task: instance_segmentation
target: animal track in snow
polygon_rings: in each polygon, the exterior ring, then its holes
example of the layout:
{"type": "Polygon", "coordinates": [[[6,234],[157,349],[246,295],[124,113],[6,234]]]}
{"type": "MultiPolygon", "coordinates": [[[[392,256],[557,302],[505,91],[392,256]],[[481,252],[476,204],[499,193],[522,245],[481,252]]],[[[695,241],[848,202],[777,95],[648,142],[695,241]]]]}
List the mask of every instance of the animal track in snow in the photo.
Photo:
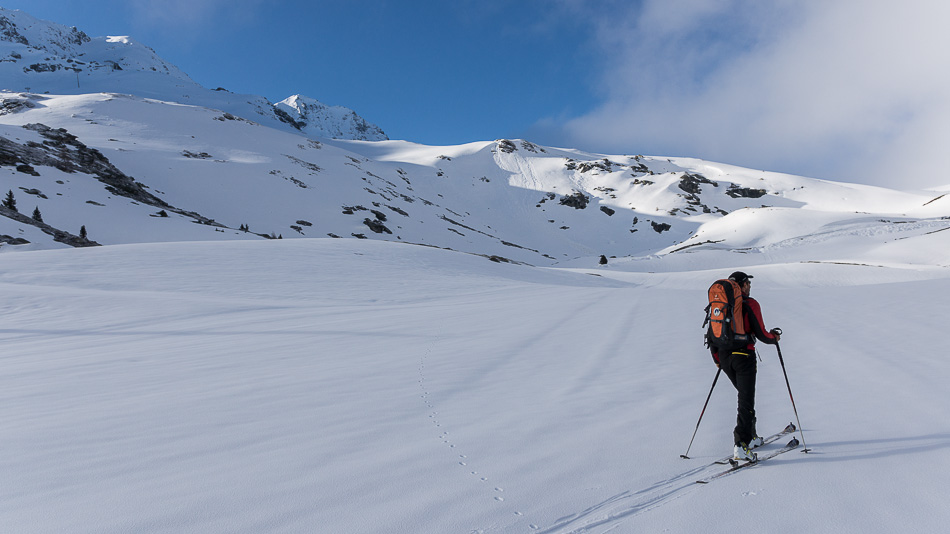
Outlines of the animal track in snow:
{"type": "MultiPolygon", "coordinates": [[[[443,428],[439,417],[439,412],[433,403],[429,392],[427,388],[427,382],[425,374],[426,361],[432,350],[427,350],[425,354],[421,357],[419,365],[419,378],[418,382],[422,391],[421,398],[428,411],[428,418],[436,428],[443,428]]],[[[451,449],[456,449],[456,444],[451,442],[448,430],[441,430],[438,435],[438,439],[451,449]]],[[[494,486],[492,497],[494,502],[501,503],[505,502],[505,498],[497,494],[505,492],[504,488],[498,486],[494,486]]],[[[469,458],[467,454],[456,453],[458,459],[457,462],[459,466],[469,468],[469,458]]],[[[472,470],[468,472],[473,476],[479,477],[480,482],[485,483],[489,481],[489,477],[485,476],[479,476],[479,470],[472,470]]],[[[514,511],[513,515],[520,517],[524,517],[524,513],[520,511],[514,511]]],[[[534,530],[539,530],[538,526],[530,523],[529,527],[534,530]]]]}

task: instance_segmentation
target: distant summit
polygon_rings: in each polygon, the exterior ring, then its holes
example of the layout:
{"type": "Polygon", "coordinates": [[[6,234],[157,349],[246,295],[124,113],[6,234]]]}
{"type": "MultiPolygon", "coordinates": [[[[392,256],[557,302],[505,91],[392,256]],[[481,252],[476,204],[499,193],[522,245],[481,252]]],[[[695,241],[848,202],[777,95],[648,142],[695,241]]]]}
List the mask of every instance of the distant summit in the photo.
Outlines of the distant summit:
{"type": "Polygon", "coordinates": [[[153,50],[125,36],[115,36],[92,38],[80,30],[37,19],[26,13],[0,8],[0,71],[2,78],[0,89],[61,94],[77,94],[93,92],[123,92],[135,88],[147,89],[146,79],[160,87],[159,91],[173,96],[177,92],[169,90],[174,87],[181,89],[188,86],[200,87],[176,67],[160,58],[153,50]],[[129,78],[136,78],[139,83],[129,84],[129,78]]]}
{"type": "Polygon", "coordinates": [[[350,109],[338,106],[328,106],[314,99],[296,95],[276,105],[262,96],[231,93],[220,88],[213,90],[201,86],[174,65],[164,60],[152,49],[127,36],[90,37],[79,29],[37,19],[23,11],[0,8],[0,91],[58,94],[120,93],[216,109],[269,126],[313,136],[357,140],[387,140],[387,136],[379,127],[367,121],[350,109]]]}
{"type": "Polygon", "coordinates": [[[378,126],[371,124],[348,108],[337,106],[331,107],[311,98],[300,95],[294,95],[274,105],[280,110],[284,112],[298,124],[301,131],[312,135],[342,139],[365,140],[373,141],[388,140],[387,136],[378,126]]]}

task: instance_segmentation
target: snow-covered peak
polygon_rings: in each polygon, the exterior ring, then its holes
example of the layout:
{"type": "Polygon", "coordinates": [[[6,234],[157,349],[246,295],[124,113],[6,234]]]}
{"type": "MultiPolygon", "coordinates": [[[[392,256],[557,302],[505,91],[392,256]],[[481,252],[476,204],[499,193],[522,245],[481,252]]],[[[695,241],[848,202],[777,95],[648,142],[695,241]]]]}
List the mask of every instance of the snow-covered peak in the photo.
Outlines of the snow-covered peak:
{"type": "Polygon", "coordinates": [[[220,89],[208,89],[195,82],[176,66],[164,60],[152,49],[129,36],[90,37],[76,28],[37,19],[24,12],[0,8],[0,90],[67,95],[97,93],[118,93],[216,109],[269,126],[310,136],[360,140],[384,140],[388,138],[379,127],[367,121],[350,109],[338,106],[327,106],[316,100],[298,95],[276,105],[261,96],[235,93],[220,89]]]}
{"type": "Polygon", "coordinates": [[[127,36],[91,37],[76,28],[40,20],[20,11],[13,11],[0,8],[0,79],[5,90],[61,94],[78,94],[94,92],[118,92],[152,97],[163,96],[180,96],[183,91],[200,87],[175,66],[161,58],[155,51],[127,36]]]}
{"type": "Polygon", "coordinates": [[[37,19],[27,13],[17,10],[10,10],[0,7],[0,42],[8,50],[12,44],[62,55],[75,53],[84,43],[89,43],[91,38],[75,27],[69,28],[65,26],[37,19]]]}
{"type": "Polygon", "coordinates": [[[347,108],[339,106],[328,106],[317,100],[299,94],[291,96],[275,105],[277,109],[284,112],[299,125],[300,130],[312,136],[373,141],[389,140],[386,134],[377,126],[368,122],[353,111],[347,108]]]}

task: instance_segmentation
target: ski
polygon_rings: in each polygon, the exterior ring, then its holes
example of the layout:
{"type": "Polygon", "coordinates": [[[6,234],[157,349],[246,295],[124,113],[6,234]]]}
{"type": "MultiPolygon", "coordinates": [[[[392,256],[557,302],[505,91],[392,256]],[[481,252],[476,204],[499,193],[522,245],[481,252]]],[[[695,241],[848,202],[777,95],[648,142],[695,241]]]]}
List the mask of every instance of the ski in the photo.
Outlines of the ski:
{"type": "MultiPolygon", "coordinates": [[[[776,441],[784,436],[795,432],[797,429],[793,423],[789,423],[783,430],[770,436],[763,438],[763,445],[757,448],[757,449],[763,446],[776,441]]],[[[716,461],[713,463],[723,465],[732,464],[733,460],[733,456],[731,454],[716,461]]]]}
{"type": "Polygon", "coordinates": [[[730,475],[735,472],[744,468],[757,465],[762,462],[784,453],[792,450],[798,447],[800,443],[797,438],[792,438],[785,447],[771,452],[763,456],[759,456],[756,460],[737,464],[725,470],[708,476],[702,479],[695,481],[700,484],[706,484],[715,479],[730,475]]]}

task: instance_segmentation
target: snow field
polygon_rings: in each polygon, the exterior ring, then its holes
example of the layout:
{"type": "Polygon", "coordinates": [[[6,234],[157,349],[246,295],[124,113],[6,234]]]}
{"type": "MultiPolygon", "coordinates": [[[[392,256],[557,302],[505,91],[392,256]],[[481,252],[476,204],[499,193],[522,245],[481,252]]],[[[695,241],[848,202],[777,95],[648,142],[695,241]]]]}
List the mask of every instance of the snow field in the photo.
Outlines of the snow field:
{"type": "MultiPolygon", "coordinates": [[[[2,432],[0,516],[13,531],[46,532],[643,532],[729,532],[767,524],[770,531],[888,532],[901,527],[936,531],[948,519],[942,503],[949,431],[943,421],[948,367],[940,351],[946,278],[903,282],[900,270],[891,284],[821,285],[827,270],[849,270],[855,266],[802,264],[785,266],[812,282],[799,288],[770,283],[770,273],[756,279],[753,291],[763,305],[766,323],[786,330],[781,346],[811,455],[794,452],[705,487],[694,485],[700,467],[730,450],[735,394],[724,377],[718,384],[690,453],[693,460],[681,460],[716,369],[700,344],[706,273],[668,273],[653,285],[576,272],[496,264],[484,258],[423,247],[357,240],[287,240],[125,246],[5,255],[0,401],[2,432]]],[[[769,434],[795,419],[774,347],[762,347],[757,404],[761,432],[769,434]]]]}

